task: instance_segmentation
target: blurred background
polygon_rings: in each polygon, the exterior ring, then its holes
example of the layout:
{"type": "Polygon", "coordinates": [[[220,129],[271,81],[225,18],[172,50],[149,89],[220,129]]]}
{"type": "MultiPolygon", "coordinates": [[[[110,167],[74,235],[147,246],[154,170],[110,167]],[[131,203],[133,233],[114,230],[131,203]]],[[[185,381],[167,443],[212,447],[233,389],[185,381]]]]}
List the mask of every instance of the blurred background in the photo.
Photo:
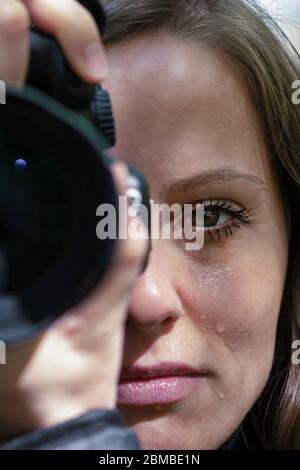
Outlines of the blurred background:
{"type": "Polygon", "coordinates": [[[272,15],[278,21],[280,25],[284,30],[300,53],[300,0],[259,0],[263,5],[272,15]]]}

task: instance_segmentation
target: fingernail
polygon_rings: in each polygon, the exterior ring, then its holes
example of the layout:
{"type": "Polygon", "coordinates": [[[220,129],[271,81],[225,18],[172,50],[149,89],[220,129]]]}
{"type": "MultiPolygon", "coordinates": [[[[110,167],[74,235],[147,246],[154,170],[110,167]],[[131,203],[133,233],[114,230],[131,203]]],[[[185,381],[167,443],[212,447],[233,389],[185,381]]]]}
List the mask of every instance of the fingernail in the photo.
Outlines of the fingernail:
{"type": "Polygon", "coordinates": [[[85,61],[88,69],[89,75],[90,73],[92,79],[96,81],[100,81],[106,78],[108,71],[108,66],[106,58],[102,46],[97,42],[93,42],[88,45],[85,49],[84,56],[85,54],[85,61]]]}

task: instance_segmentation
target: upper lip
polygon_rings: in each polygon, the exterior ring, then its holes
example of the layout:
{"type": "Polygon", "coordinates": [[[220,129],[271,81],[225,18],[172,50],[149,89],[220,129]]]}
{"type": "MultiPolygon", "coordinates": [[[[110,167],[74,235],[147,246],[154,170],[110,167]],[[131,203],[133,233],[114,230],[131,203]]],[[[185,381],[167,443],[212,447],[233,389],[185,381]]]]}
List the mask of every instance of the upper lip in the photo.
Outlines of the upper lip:
{"type": "Polygon", "coordinates": [[[147,378],[151,378],[163,376],[167,376],[204,375],[204,372],[201,372],[188,365],[183,363],[179,363],[163,362],[164,363],[155,364],[151,366],[143,366],[135,365],[130,367],[126,367],[122,368],[121,373],[120,379],[123,380],[128,379],[147,378]]]}

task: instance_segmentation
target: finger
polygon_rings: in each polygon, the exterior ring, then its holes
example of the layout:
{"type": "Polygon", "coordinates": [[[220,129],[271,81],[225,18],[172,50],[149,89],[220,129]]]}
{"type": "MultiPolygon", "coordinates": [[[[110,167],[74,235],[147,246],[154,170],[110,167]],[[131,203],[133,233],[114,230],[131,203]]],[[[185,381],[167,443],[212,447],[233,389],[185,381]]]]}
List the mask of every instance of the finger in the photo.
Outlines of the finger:
{"type": "MultiPolygon", "coordinates": [[[[132,238],[128,232],[128,238],[118,240],[114,259],[101,288],[106,292],[108,300],[114,291],[114,299],[118,293],[121,296],[132,287],[145,257],[147,251],[148,243],[146,239],[146,228],[142,226],[142,222],[136,219],[135,223],[141,237],[132,238]]],[[[119,196],[125,195],[128,188],[129,173],[125,163],[119,162],[112,166],[112,171],[119,196]]],[[[123,225],[123,233],[127,233],[128,223],[133,224],[134,220],[129,217],[128,214],[121,213],[119,217],[120,225],[123,225]]]]}
{"type": "Polygon", "coordinates": [[[0,0],[0,42],[1,46],[0,63],[0,80],[18,85],[22,84],[25,80],[29,52],[28,47],[28,30],[30,21],[26,7],[18,0],[0,0]]]}
{"type": "MultiPolygon", "coordinates": [[[[148,240],[146,240],[146,230],[143,231],[144,236],[138,239],[134,239],[129,237],[125,239],[118,239],[116,245],[114,256],[111,265],[104,278],[99,285],[87,300],[87,302],[82,302],[82,310],[85,310],[87,304],[97,309],[97,304],[108,309],[122,299],[126,302],[126,299],[129,299],[132,288],[146,256],[148,245],[148,240]]],[[[119,196],[125,195],[128,188],[129,174],[127,167],[123,162],[115,162],[111,168],[115,183],[119,196]]],[[[129,221],[127,215],[121,212],[119,217],[120,225],[123,225],[123,233],[127,232],[127,225],[129,221]]]]}
{"type": "Polygon", "coordinates": [[[111,172],[113,176],[117,191],[119,195],[125,195],[128,187],[129,172],[126,166],[123,162],[117,161],[116,160],[111,167],[111,172]]]}
{"type": "MultiPolygon", "coordinates": [[[[111,321],[114,311],[118,316],[120,322],[125,321],[127,309],[134,283],[140,271],[146,255],[148,246],[148,240],[141,238],[136,240],[129,238],[125,240],[118,240],[111,266],[103,279],[96,288],[89,296],[62,318],[64,324],[69,323],[73,329],[79,329],[78,324],[82,330],[84,324],[94,325],[94,331],[97,332],[97,324],[101,315],[101,328],[104,328],[105,318],[111,325],[111,321]]],[[[125,194],[128,186],[128,169],[123,163],[119,162],[113,165],[112,170],[116,186],[120,195],[125,194]]]]}
{"type": "Polygon", "coordinates": [[[74,0],[23,0],[29,11],[34,24],[45,31],[55,36],[61,45],[70,64],[73,68],[83,80],[97,83],[105,79],[108,73],[108,64],[106,58],[100,33],[94,19],[88,10],[74,0]]]}

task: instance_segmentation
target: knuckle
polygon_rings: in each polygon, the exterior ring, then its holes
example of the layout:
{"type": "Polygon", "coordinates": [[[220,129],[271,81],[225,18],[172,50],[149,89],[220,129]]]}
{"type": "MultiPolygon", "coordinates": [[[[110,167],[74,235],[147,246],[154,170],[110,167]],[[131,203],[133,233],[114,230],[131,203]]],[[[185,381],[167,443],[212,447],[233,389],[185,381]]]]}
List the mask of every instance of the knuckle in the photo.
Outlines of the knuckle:
{"type": "Polygon", "coordinates": [[[65,43],[71,41],[75,44],[80,44],[89,41],[91,36],[96,36],[97,32],[97,27],[92,15],[87,9],[76,0],[70,0],[58,1],[51,3],[52,0],[47,0],[47,9],[41,9],[42,4],[39,4],[39,9],[35,10],[37,15],[44,18],[44,24],[47,23],[47,29],[65,43]]]}
{"type": "Polygon", "coordinates": [[[3,33],[11,35],[21,35],[25,33],[29,27],[30,21],[28,10],[26,8],[21,2],[15,0],[11,0],[8,2],[0,2],[0,33],[3,33]]]}
{"type": "Polygon", "coordinates": [[[72,6],[73,4],[72,13],[70,16],[74,21],[74,25],[76,29],[81,31],[81,33],[84,33],[82,37],[84,39],[85,34],[90,36],[92,35],[97,36],[98,32],[97,26],[95,21],[91,13],[83,6],[76,1],[72,0],[72,6]]]}

